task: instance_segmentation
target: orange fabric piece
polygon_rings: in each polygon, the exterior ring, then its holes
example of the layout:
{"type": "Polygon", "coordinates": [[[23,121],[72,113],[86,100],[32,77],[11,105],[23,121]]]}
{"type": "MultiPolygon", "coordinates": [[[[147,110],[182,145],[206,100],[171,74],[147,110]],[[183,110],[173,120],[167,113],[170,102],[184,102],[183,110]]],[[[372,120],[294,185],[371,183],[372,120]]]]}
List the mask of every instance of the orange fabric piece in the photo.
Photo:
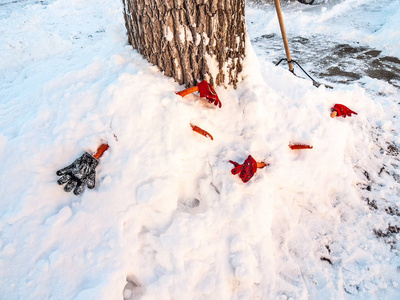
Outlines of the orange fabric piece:
{"type": "Polygon", "coordinates": [[[198,87],[196,86],[192,87],[191,87],[184,90],[176,93],[177,94],[183,97],[185,97],[187,95],[198,91],[198,87]]]}
{"type": "Polygon", "coordinates": [[[292,150],[307,149],[312,149],[313,147],[313,146],[302,144],[289,144],[289,146],[292,150]]]}
{"type": "Polygon", "coordinates": [[[257,162],[257,168],[263,168],[267,166],[269,165],[263,162],[257,162]]]}
{"type": "Polygon", "coordinates": [[[190,124],[192,128],[192,130],[206,137],[211,139],[212,141],[213,139],[213,138],[211,134],[206,131],[195,125],[190,124]]]}
{"type": "Polygon", "coordinates": [[[103,154],[109,147],[109,145],[107,144],[101,144],[98,148],[96,153],[92,156],[96,159],[99,159],[103,154]]]}

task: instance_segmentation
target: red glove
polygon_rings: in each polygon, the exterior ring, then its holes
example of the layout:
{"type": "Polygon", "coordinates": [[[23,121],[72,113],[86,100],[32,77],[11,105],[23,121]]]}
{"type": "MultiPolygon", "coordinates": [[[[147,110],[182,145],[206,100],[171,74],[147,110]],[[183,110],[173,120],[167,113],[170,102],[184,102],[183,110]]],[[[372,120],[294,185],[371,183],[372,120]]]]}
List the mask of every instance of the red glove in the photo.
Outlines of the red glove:
{"type": "MultiPolygon", "coordinates": [[[[357,115],[357,113],[351,110],[345,106],[340,104],[335,104],[334,107],[331,108],[331,111],[332,113],[335,112],[337,113],[337,116],[341,116],[345,118],[347,116],[351,116],[351,114],[353,114],[357,115]]],[[[332,116],[332,114],[330,115],[332,116]]]]}
{"type": "Polygon", "coordinates": [[[214,89],[211,84],[210,84],[204,80],[203,81],[197,84],[198,89],[199,91],[200,97],[205,98],[207,99],[209,103],[213,103],[215,106],[219,106],[221,109],[221,103],[214,89]]]}
{"type": "Polygon", "coordinates": [[[229,162],[233,164],[236,167],[230,171],[234,175],[238,174],[240,172],[239,176],[242,180],[245,183],[249,181],[257,171],[257,163],[251,155],[249,155],[242,165],[230,160],[229,162]]]}

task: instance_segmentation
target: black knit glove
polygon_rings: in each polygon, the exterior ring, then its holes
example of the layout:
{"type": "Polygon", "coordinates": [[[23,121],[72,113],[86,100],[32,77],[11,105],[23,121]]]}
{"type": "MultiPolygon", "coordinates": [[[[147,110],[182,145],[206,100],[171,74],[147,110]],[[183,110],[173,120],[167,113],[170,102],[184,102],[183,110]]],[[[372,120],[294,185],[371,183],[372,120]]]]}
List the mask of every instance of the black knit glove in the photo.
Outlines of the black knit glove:
{"type": "Polygon", "coordinates": [[[65,184],[64,189],[67,193],[74,189],[73,193],[78,196],[84,189],[86,184],[89,189],[93,189],[95,186],[95,169],[98,165],[99,161],[88,153],[87,152],[77,159],[70,165],[64,168],[57,171],[56,174],[60,177],[57,182],[60,185],[65,184]]]}

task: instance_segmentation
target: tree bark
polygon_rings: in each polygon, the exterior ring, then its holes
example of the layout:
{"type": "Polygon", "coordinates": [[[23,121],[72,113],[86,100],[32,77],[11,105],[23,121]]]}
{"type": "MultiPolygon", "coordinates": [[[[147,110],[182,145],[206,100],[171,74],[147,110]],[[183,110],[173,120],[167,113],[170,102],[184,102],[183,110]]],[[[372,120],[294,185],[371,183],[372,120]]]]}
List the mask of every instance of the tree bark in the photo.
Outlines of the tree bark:
{"type": "Polygon", "coordinates": [[[245,55],[245,37],[246,33],[244,11],[244,0],[122,0],[124,5],[124,16],[130,44],[150,62],[158,66],[165,75],[173,77],[176,81],[187,86],[193,86],[204,79],[214,85],[236,85],[240,79],[239,74],[242,70],[243,59],[245,55]]]}

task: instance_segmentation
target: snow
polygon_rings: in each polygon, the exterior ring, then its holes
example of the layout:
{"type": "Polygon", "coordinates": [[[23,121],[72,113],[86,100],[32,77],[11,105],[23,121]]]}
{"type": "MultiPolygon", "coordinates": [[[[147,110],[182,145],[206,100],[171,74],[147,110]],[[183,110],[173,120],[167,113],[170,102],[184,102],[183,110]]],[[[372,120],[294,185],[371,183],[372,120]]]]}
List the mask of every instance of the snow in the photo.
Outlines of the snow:
{"type": "Polygon", "coordinates": [[[168,25],[167,29],[166,40],[170,42],[171,41],[172,41],[174,36],[172,31],[170,27],[168,25]]]}
{"type": "MultiPolygon", "coordinates": [[[[0,160],[0,299],[7,299],[285,299],[399,299],[399,216],[399,86],[395,76],[390,80],[370,76],[360,68],[360,78],[346,82],[342,77],[316,77],[318,81],[332,85],[334,89],[313,86],[310,80],[293,76],[284,64],[273,66],[284,54],[275,11],[272,4],[257,6],[249,4],[246,9],[249,40],[242,81],[236,89],[215,87],[223,105],[221,109],[206,104],[193,95],[182,98],[174,93],[185,88],[162,74],[128,45],[120,1],[53,0],[32,2],[7,0],[0,3],[0,160]],[[96,169],[97,182],[94,190],[86,190],[78,197],[57,185],[56,171],[68,165],[86,151],[93,154],[103,141],[110,145],[96,169]],[[265,161],[270,166],[259,170],[247,184],[231,174],[230,159],[242,163],[250,154],[258,161],[265,161]],[[330,119],[330,109],[337,102],[357,111],[358,116],[330,119]],[[213,142],[192,131],[190,122],[213,134],[213,142]],[[292,151],[288,146],[290,142],[310,144],[314,149],[292,151]]],[[[399,1],[346,0],[342,1],[320,1],[311,7],[294,1],[281,3],[293,56],[309,71],[329,68],[306,51],[331,51],[338,43],[381,51],[379,58],[389,57],[388,70],[397,70],[396,59],[400,59],[398,32],[399,1]],[[310,41],[297,49],[298,36],[310,41]]],[[[329,67],[350,68],[337,56],[329,67]]]]}

